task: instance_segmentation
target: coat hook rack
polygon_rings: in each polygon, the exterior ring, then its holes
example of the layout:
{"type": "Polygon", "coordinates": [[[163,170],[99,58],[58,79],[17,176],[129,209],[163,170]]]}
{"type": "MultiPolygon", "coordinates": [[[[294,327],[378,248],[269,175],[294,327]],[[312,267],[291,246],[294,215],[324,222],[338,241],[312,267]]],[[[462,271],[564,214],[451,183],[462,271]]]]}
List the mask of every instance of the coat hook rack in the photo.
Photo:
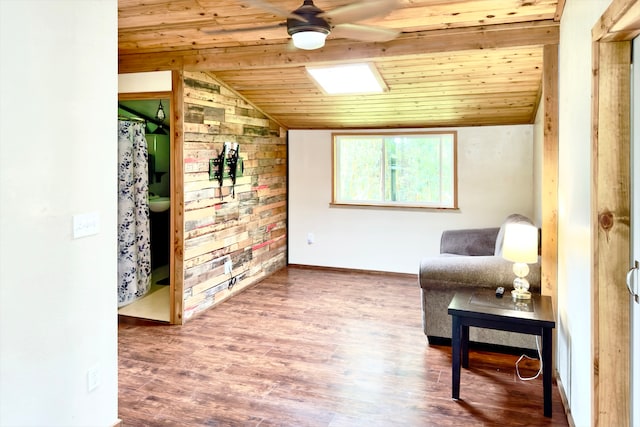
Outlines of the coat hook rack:
{"type": "Polygon", "coordinates": [[[225,173],[225,165],[228,166],[227,176],[231,179],[232,183],[231,193],[233,198],[235,198],[235,187],[238,176],[242,176],[244,169],[244,165],[239,155],[239,144],[236,142],[225,142],[222,149],[216,158],[209,159],[209,180],[217,180],[220,187],[220,199],[223,200],[223,194],[222,190],[225,173]]]}

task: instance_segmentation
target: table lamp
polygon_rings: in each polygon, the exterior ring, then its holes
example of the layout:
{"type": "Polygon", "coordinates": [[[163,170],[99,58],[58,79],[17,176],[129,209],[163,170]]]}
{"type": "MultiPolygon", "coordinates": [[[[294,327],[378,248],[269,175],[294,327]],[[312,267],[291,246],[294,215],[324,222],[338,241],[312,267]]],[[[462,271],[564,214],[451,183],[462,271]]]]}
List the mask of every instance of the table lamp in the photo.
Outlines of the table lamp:
{"type": "Polygon", "coordinates": [[[517,223],[506,224],[503,248],[503,259],[514,262],[513,271],[516,276],[513,282],[514,290],[512,290],[512,297],[516,300],[526,300],[531,299],[530,285],[526,277],[529,272],[529,264],[538,262],[538,229],[531,224],[517,223]]]}

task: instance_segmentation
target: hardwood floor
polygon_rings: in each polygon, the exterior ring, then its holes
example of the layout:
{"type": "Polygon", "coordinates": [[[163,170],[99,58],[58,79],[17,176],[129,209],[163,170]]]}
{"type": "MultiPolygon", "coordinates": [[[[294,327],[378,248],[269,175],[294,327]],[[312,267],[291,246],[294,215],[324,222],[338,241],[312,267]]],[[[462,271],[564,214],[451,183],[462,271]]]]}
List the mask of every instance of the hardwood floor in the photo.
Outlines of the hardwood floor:
{"type": "MultiPolygon", "coordinates": [[[[451,400],[451,348],[446,346],[429,346],[422,332],[418,279],[404,276],[291,267],[280,270],[262,282],[192,320],[183,326],[121,324],[119,328],[119,414],[124,426],[403,426],[568,426],[557,388],[553,389],[553,419],[543,417],[542,378],[531,381],[518,381],[515,371],[517,356],[474,351],[470,352],[470,368],[461,374],[461,401],[451,400]]],[[[520,371],[527,376],[537,372],[537,365],[520,371]]]]}

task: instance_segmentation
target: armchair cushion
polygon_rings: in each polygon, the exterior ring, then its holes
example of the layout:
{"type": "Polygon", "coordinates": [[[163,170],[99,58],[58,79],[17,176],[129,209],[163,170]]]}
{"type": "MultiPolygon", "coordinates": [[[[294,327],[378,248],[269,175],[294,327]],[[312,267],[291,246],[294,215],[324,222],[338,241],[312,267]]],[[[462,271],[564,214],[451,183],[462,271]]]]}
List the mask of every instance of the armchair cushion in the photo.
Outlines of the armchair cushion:
{"type": "Polygon", "coordinates": [[[440,251],[441,254],[450,254],[476,256],[489,255],[494,255],[496,243],[496,239],[500,229],[498,228],[482,228],[480,229],[472,229],[450,230],[444,231],[441,238],[440,251]]]}

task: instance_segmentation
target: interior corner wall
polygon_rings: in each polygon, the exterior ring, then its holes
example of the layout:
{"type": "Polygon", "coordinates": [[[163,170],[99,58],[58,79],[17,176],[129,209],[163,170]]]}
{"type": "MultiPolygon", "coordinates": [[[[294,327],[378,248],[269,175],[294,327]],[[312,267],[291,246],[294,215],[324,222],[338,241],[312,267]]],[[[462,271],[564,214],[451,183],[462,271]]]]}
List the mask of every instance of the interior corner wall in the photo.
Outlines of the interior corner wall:
{"type": "Polygon", "coordinates": [[[287,162],[286,133],[282,128],[211,75],[203,72],[184,72],[184,224],[184,304],[183,317],[185,321],[262,279],[286,265],[287,235],[287,162]],[[238,143],[244,171],[233,186],[230,178],[226,176],[221,187],[216,179],[210,179],[210,160],[216,158],[223,149],[225,142],[238,143]],[[224,264],[228,258],[232,261],[232,273],[226,273],[224,264]]]}
{"type": "Polygon", "coordinates": [[[31,0],[11,1],[1,0],[0,5],[0,301],[0,426],[113,426],[118,419],[117,342],[117,122],[117,0],[31,0]],[[74,239],[72,233],[73,215],[93,212],[98,218],[98,234],[74,239]],[[96,372],[97,388],[89,390],[88,372],[96,372]]]}
{"type": "Polygon", "coordinates": [[[592,220],[591,215],[591,143],[592,52],[591,31],[597,20],[610,4],[610,0],[567,0],[561,22],[559,52],[559,157],[558,198],[558,280],[557,367],[575,424],[579,426],[591,425],[592,377],[592,343],[591,278],[592,274],[591,245],[592,220]]]}
{"type": "MultiPolygon", "coordinates": [[[[458,210],[397,209],[346,207],[330,207],[332,178],[332,130],[293,130],[289,132],[289,264],[295,264],[417,274],[421,257],[439,255],[440,236],[444,230],[480,227],[498,227],[509,213],[520,213],[533,219],[534,212],[533,155],[533,125],[453,128],[441,129],[458,131],[458,210]],[[307,244],[308,233],[314,234],[314,243],[307,244]]],[[[392,132],[417,131],[422,129],[397,129],[392,132]]],[[[360,132],[391,132],[388,130],[364,130],[360,132]]]]}

